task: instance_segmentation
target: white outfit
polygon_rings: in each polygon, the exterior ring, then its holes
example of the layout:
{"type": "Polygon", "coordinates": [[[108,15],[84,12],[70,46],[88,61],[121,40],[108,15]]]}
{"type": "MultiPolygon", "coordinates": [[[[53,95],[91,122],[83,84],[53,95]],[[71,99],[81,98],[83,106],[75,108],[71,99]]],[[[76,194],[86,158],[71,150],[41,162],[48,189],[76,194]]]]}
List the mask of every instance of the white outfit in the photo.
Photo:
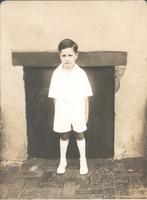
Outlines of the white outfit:
{"type": "Polygon", "coordinates": [[[93,95],[91,87],[87,76],[84,70],[79,67],[79,66],[75,64],[74,68],[70,71],[62,69],[62,64],[60,64],[54,71],[52,77],[50,85],[48,97],[54,98],[56,99],[55,108],[54,121],[53,130],[56,132],[62,133],[67,132],[71,130],[71,124],[72,126],[74,131],[78,132],[82,132],[86,130],[87,129],[85,119],[85,97],[91,96],[93,95]]]}

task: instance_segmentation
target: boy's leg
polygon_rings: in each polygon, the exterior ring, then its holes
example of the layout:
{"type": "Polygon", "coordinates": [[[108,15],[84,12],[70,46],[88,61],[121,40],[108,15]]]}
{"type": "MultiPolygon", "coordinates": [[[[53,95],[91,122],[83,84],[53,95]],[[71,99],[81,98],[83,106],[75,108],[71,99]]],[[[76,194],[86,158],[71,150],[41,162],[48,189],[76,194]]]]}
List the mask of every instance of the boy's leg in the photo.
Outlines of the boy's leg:
{"type": "Polygon", "coordinates": [[[77,133],[75,134],[76,138],[77,144],[79,150],[80,156],[80,174],[87,174],[88,172],[88,168],[86,158],[86,143],[84,135],[84,133],[77,133]]]}
{"type": "Polygon", "coordinates": [[[67,133],[59,133],[61,134],[60,139],[60,163],[57,169],[57,173],[59,174],[63,174],[65,172],[66,164],[67,166],[66,155],[67,149],[69,141],[69,132],[67,133]]]}

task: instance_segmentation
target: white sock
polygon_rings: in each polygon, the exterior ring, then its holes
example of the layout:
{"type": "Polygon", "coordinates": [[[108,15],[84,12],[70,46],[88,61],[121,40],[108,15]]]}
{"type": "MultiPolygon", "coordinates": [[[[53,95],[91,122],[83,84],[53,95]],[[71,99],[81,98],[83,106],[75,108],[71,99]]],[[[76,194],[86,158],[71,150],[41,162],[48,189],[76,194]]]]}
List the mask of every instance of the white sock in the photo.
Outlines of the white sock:
{"type": "Polygon", "coordinates": [[[63,174],[65,171],[65,169],[67,165],[66,156],[67,148],[69,140],[64,140],[60,139],[60,161],[59,165],[57,169],[57,173],[59,174],[63,174]]]}
{"type": "Polygon", "coordinates": [[[81,140],[77,140],[77,145],[79,150],[80,156],[80,174],[84,174],[83,175],[88,173],[88,169],[86,157],[86,149],[85,151],[86,147],[86,143],[85,138],[81,140]]]}
{"type": "Polygon", "coordinates": [[[85,160],[86,158],[86,152],[85,147],[86,145],[85,138],[81,140],[77,140],[77,145],[79,150],[80,156],[80,160],[85,160]]]}
{"type": "Polygon", "coordinates": [[[66,162],[66,154],[69,141],[70,140],[64,140],[60,139],[60,162],[66,162]]]}

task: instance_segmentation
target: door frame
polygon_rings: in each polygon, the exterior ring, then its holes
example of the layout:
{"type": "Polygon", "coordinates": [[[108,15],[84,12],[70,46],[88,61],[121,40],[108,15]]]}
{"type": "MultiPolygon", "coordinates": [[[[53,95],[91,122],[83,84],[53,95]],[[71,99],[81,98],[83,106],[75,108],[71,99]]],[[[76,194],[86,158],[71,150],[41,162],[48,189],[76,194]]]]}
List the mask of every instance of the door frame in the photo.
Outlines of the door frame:
{"type": "MultiPolygon", "coordinates": [[[[125,66],[127,63],[127,52],[121,51],[122,52],[110,51],[92,51],[88,52],[79,52],[79,56],[76,63],[82,67],[111,67],[113,66],[115,70],[115,92],[117,92],[120,87],[120,80],[125,70],[125,66]]],[[[41,51],[43,52],[38,51],[34,52],[35,51],[12,51],[12,64],[15,66],[22,66],[25,68],[30,67],[30,66],[35,68],[36,70],[36,67],[55,67],[59,65],[60,61],[59,55],[57,51],[41,51]]],[[[114,131],[114,141],[115,139],[115,129],[114,131]]],[[[114,147],[114,156],[115,154],[115,145],[114,147]]],[[[114,127],[115,125],[115,117],[114,119],[114,127]]],[[[114,101],[115,103],[115,99],[114,97],[114,101]]],[[[115,110],[115,106],[114,104],[114,108],[115,110]]],[[[28,148],[27,145],[26,148],[28,148]]]]}

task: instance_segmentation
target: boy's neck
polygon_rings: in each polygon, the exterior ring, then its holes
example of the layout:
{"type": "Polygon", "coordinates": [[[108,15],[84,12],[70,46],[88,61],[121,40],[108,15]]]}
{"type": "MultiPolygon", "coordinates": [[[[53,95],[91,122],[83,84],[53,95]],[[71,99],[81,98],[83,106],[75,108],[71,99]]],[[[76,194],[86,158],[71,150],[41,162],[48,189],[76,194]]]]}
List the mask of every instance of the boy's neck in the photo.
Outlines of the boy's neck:
{"type": "Polygon", "coordinates": [[[75,64],[71,67],[64,67],[62,64],[62,69],[67,72],[68,72],[72,71],[75,66],[75,64]]]}

